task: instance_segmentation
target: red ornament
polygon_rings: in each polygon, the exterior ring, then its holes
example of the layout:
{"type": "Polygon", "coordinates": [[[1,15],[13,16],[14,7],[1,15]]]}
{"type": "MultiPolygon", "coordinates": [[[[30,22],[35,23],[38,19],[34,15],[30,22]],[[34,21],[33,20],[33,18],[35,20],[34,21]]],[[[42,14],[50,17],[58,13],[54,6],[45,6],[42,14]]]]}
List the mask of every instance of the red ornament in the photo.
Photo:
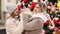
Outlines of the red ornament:
{"type": "Polygon", "coordinates": [[[27,0],[23,0],[24,3],[27,3],[29,1],[27,0]]]}
{"type": "Polygon", "coordinates": [[[32,2],[32,5],[31,3],[32,8],[34,8],[36,4],[36,2],[32,2]]]}
{"type": "Polygon", "coordinates": [[[31,9],[35,7],[36,3],[34,2],[32,2],[30,6],[27,7],[31,9]]]}
{"type": "Polygon", "coordinates": [[[50,20],[48,20],[43,24],[48,25],[50,21],[50,20]]]}
{"type": "Polygon", "coordinates": [[[22,7],[22,5],[18,5],[20,4],[17,5],[19,11],[22,7]]]}
{"type": "Polygon", "coordinates": [[[59,20],[58,19],[54,19],[53,21],[55,25],[60,24],[58,22],[59,20]]]}

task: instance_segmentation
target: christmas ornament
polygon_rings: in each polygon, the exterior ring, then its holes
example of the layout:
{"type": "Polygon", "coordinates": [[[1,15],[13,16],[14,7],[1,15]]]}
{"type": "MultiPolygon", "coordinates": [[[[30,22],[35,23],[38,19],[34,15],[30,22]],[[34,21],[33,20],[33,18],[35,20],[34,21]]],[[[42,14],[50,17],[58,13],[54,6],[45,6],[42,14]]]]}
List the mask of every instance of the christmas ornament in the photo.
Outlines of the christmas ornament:
{"type": "Polygon", "coordinates": [[[60,2],[58,2],[57,4],[57,8],[59,9],[60,12],[60,2]]]}
{"type": "Polygon", "coordinates": [[[31,7],[32,8],[34,8],[36,4],[36,2],[32,2],[31,7]]]}
{"type": "Polygon", "coordinates": [[[58,22],[58,18],[54,18],[53,22],[54,22],[55,25],[60,24],[58,22]]]}
{"type": "Polygon", "coordinates": [[[48,20],[43,24],[48,25],[50,22],[50,20],[48,20]]]}
{"type": "Polygon", "coordinates": [[[27,0],[23,0],[24,3],[27,3],[29,1],[27,0]]]}
{"type": "Polygon", "coordinates": [[[33,2],[38,2],[38,0],[33,0],[33,2]]]}
{"type": "Polygon", "coordinates": [[[60,2],[60,0],[56,0],[59,2],[60,2]]]}
{"type": "Polygon", "coordinates": [[[17,6],[18,8],[19,11],[22,7],[21,3],[20,4],[19,0],[17,6]]]}

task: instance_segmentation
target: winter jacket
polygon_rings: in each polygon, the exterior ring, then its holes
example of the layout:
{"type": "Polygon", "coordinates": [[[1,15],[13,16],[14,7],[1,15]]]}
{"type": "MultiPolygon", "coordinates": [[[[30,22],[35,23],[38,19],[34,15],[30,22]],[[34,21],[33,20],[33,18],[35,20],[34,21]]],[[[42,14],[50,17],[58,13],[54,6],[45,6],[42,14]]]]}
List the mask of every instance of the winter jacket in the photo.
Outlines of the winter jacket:
{"type": "Polygon", "coordinates": [[[23,27],[23,23],[21,18],[20,21],[18,20],[13,19],[15,18],[9,17],[6,22],[6,33],[9,34],[21,34],[22,33],[24,28],[23,27]]]}

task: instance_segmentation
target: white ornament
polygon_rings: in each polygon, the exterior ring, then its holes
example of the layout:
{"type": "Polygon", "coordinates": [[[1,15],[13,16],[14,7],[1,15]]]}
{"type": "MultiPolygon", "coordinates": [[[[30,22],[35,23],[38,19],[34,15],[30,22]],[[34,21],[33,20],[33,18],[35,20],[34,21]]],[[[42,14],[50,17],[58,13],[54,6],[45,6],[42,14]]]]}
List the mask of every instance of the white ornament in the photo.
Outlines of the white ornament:
{"type": "Polygon", "coordinates": [[[33,0],[34,2],[38,2],[38,0],[33,0]]]}

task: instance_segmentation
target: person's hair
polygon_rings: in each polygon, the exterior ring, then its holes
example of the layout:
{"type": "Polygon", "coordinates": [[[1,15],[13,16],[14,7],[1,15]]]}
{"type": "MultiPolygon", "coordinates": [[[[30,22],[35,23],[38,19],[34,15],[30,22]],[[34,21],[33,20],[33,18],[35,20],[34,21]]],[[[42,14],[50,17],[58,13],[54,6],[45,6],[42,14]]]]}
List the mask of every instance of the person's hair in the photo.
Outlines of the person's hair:
{"type": "MultiPolygon", "coordinates": [[[[8,18],[7,16],[7,19],[12,16],[14,15],[14,13],[15,9],[8,18]]],[[[20,18],[19,14],[16,20],[19,19],[19,21],[20,21],[19,17],[20,18]]]]}
{"type": "Polygon", "coordinates": [[[14,12],[12,12],[7,18],[7,19],[12,16],[14,12]]]}
{"type": "MultiPolygon", "coordinates": [[[[41,2],[39,2],[35,4],[39,4],[39,5],[41,12],[45,12],[47,8],[47,5],[41,2]]],[[[30,10],[33,11],[35,9],[33,8],[30,10]]]]}
{"type": "Polygon", "coordinates": [[[38,3],[40,8],[41,12],[45,12],[47,8],[47,7],[44,3],[40,2],[38,3]]]}

